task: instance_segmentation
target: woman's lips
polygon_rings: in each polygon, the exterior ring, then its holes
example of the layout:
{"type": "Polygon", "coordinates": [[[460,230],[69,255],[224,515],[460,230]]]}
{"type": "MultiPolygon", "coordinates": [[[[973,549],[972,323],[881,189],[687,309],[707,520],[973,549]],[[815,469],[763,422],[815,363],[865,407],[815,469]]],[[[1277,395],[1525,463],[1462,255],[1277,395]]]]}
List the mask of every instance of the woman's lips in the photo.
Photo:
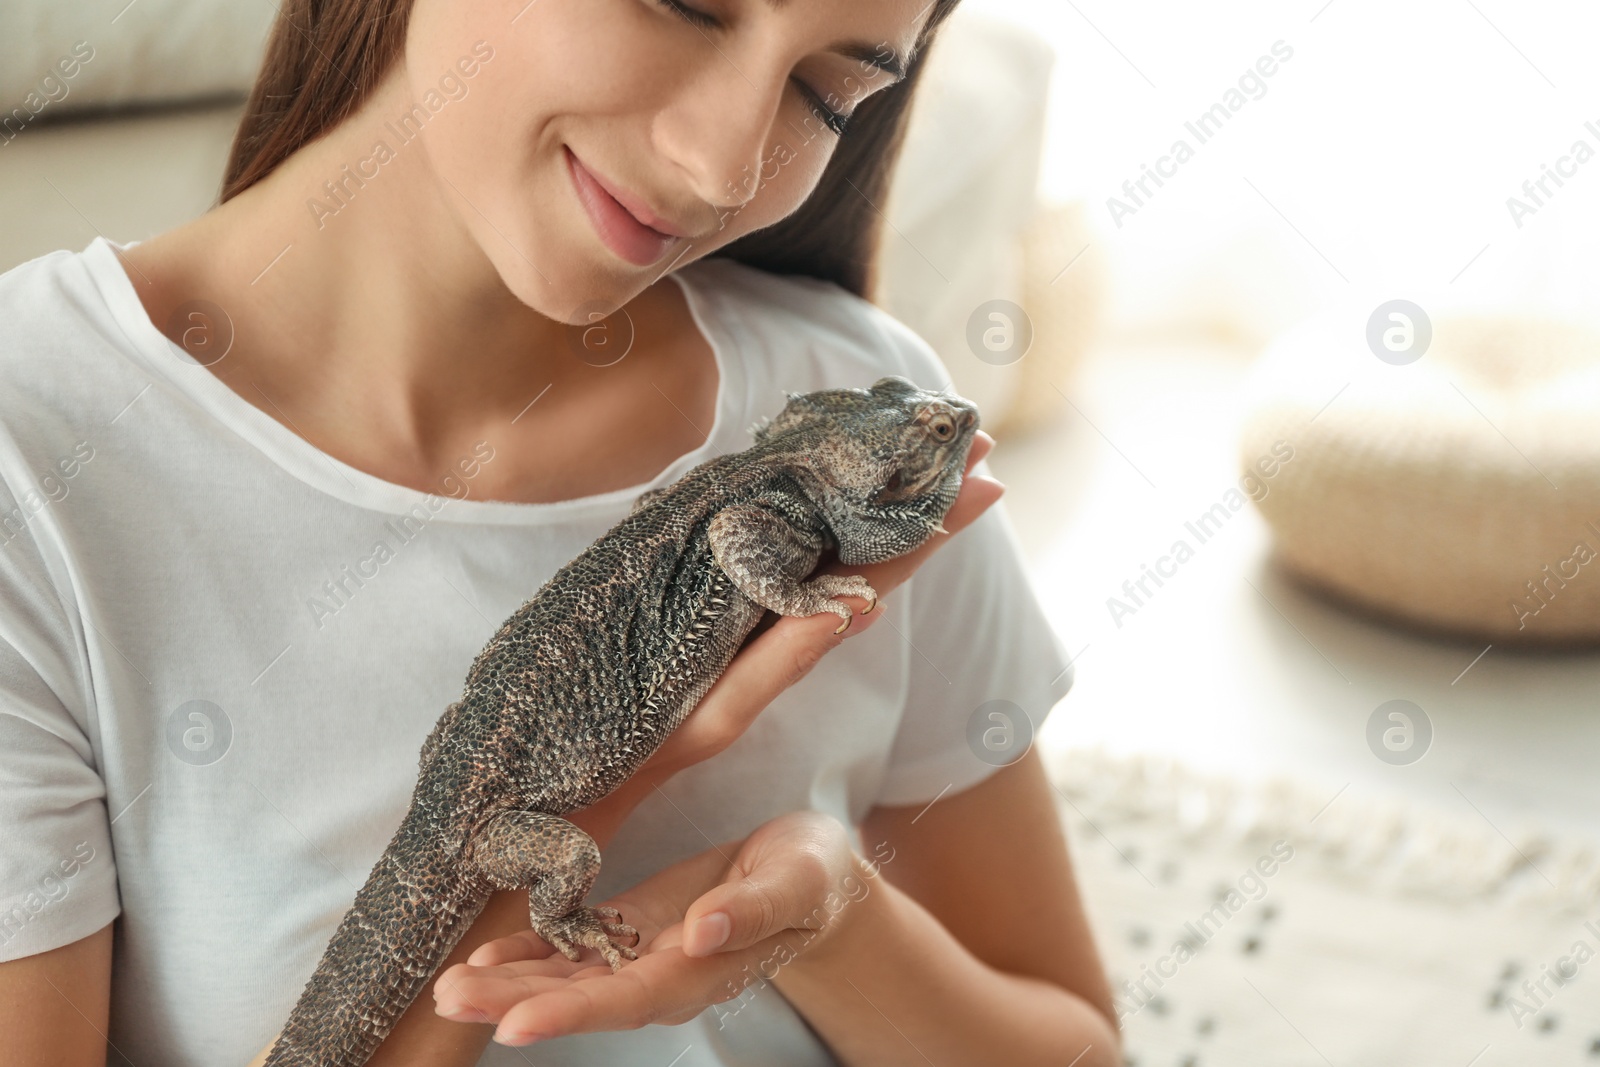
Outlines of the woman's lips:
{"type": "Polygon", "coordinates": [[[647,266],[659,261],[676,238],[645,225],[608,193],[567,147],[563,147],[575,189],[603,243],[618,256],[637,266],[647,266]]]}

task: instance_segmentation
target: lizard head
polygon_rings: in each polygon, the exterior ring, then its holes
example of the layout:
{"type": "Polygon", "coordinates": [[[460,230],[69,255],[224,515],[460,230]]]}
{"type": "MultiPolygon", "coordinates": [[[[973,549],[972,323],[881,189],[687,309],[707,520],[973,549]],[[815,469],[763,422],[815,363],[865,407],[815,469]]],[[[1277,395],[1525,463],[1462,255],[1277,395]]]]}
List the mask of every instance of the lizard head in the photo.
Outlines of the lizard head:
{"type": "Polygon", "coordinates": [[[870,387],[787,394],[786,407],[767,424],[754,430],[756,440],[784,458],[785,464],[824,516],[837,543],[839,562],[852,565],[875,562],[908,553],[942,529],[942,520],[960,490],[966,458],[980,421],[976,405],[952,393],[925,391],[899,375],[883,377],[870,387]]]}

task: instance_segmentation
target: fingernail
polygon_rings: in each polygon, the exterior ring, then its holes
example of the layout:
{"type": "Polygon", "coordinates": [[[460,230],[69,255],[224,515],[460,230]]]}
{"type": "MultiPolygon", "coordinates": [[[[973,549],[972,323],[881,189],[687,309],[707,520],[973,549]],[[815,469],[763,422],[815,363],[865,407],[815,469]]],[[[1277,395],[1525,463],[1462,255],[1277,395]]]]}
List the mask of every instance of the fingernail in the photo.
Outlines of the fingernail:
{"type": "Polygon", "coordinates": [[[548,1035],[522,1032],[511,1032],[503,1034],[497,1032],[492,1039],[497,1043],[515,1046],[523,1045],[546,1039],[548,1035]]]}
{"type": "Polygon", "coordinates": [[[480,1011],[465,1007],[457,1007],[447,1010],[435,1010],[442,1017],[461,1022],[488,1022],[488,1018],[480,1011]]]}
{"type": "Polygon", "coordinates": [[[717,911],[703,917],[696,922],[693,933],[699,949],[691,955],[707,955],[715,951],[727,942],[731,934],[731,919],[725,912],[717,911]]]}

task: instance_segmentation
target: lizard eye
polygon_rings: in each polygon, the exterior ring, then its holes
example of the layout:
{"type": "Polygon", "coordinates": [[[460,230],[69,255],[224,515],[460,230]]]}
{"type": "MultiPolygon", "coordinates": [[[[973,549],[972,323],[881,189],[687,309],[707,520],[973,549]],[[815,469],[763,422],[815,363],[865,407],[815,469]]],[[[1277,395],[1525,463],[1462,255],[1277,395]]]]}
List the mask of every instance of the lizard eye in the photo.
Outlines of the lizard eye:
{"type": "Polygon", "coordinates": [[[931,430],[940,441],[948,441],[955,435],[955,426],[947,419],[941,418],[931,424],[931,430]]]}

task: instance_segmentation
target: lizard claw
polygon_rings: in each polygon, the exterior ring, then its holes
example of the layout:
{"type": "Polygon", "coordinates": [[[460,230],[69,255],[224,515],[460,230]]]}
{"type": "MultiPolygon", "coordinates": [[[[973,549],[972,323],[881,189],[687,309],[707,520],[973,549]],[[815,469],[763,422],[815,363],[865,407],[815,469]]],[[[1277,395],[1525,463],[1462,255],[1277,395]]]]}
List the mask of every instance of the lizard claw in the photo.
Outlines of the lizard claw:
{"type": "Polygon", "coordinates": [[[637,929],[622,921],[621,913],[614,907],[597,907],[592,909],[595,915],[601,919],[601,927],[609,934],[622,937],[631,937],[633,946],[639,945],[641,935],[637,929]]]}
{"type": "Polygon", "coordinates": [[[595,948],[603,956],[613,972],[620,971],[624,959],[635,960],[639,957],[632,947],[617,942],[612,938],[630,938],[635,946],[640,942],[639,930],[622,922],[620,912],[610,907],[590,908],[581,906],[567,915],[553,919],[536,919],[533,924],[534,931],[558,950],[570,961],[577,962],[581,959],[581,947],[595,948]]]}
{"type": "Polygon", "coordinates": [[[796,610],[783,609],[784,614],[810,615],[828,611],[838,614],[843,621],[833,633],[842,635],[848,628],[856,610],[838,597],[843,596],[859,597],[869,600],[869,606],[859,614],[865,615],[874,610],[878,603],[878,594],[862,575],[823,574],[801,585],[796,610]]]}

